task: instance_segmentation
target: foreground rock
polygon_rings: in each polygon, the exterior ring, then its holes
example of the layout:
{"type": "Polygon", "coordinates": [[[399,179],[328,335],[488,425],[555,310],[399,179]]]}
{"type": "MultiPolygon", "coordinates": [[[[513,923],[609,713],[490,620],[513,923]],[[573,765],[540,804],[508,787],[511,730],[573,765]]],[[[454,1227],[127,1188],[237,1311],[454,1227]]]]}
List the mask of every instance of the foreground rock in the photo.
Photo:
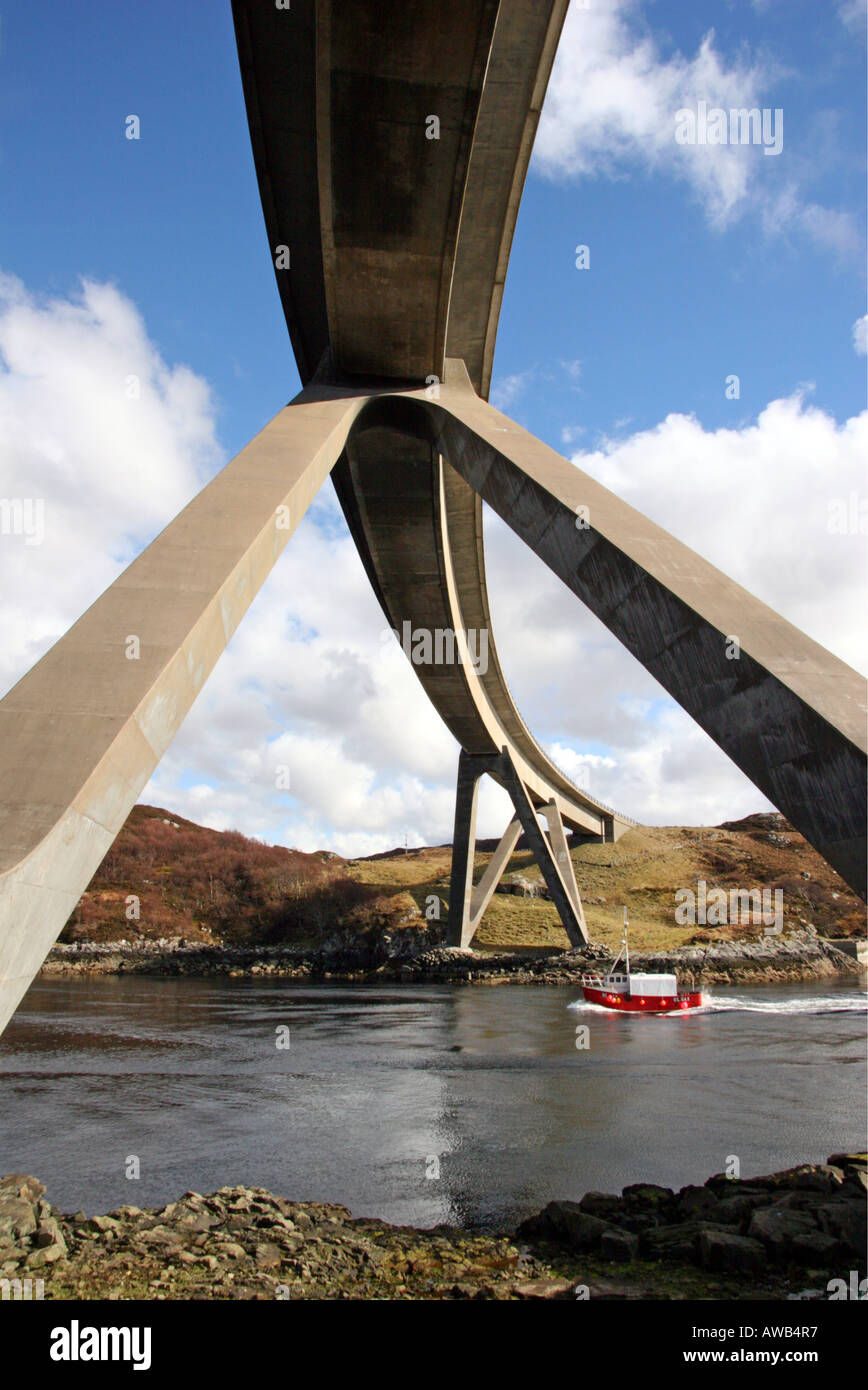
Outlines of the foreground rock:
{"type": "Polygon", "coordinates": [[[837,1154],[824,1165],[808,1165],[742,1182],[718,1176],[678,1192],[648,1184],[629,1186],[621,1195],[588,1193],[578,1202],[553,1202],[512,1235],[482,1233],[442,1226],[426,1231],[353,1217],[344,1206],[288,1201],[259,1188],[227,1187],[207,1196],[192,1192],[160,1209],[144,1210],[128,1204],[105,1216],[62,1215],[45,1200],[43,1184],[25,1174],[0,1178],[0,1280],[5,1281],[3,1297],[40,1296],[50,1299],[371,1299],[532,1300],[828,1297],[829,1281],[865,1273],[866,1155],[837,1154]]]}
{"type": "Polygon", "coordinates": [[[853,1267],[864,1274],[866,1257],[866,1154],[833,1154],[824,1165],[807,1165],[743,1181],[716,1174],[703,1187],[687,1186],[678,1192],[651,1184],[627,1186],[621,1195],[590,1192],[577,1202],[554,1202],[519,1227],[519,1236],[551,1243],[584,1254],[600,1254],[621,1262],[640,1258],[693,1265],[706,1270],[740,1273],[753,1280],[772,1267],[785,1275],[804,1268],[821,1284],[853,1267]]]}
{"type": "Polygon", "coordinates": [[[0,1275],[29,1274],[66,1257],[68,1249],[59,1214],[43,1197],[45,1187],[33,1177],[13,1173],[0,1179],[0,1275]]]}
{"type": "MultiPolygon", "coordinates": [[[[583,971],[605,968],[614,958],[605,947],[589,945],[569,951],[541,955],[539,951],[495,953],[408,942],[345,944],[316,950],[282,947],[210,947],[173,941],[63,945],[54,946],[42,970],[47,975],[134,973],[161,976],[195,975],[258,976],[298,979],[345,979],[375,983],[383,981],[463,983],[476,984],[527,983],[552,984],[577,983],[583,971]]],[[[634,969],[677,974],[682,988],[697,988],[719,984],[782,983],[864,975],[864,964],[808,928],[783,937],[764,937],[754,941],[723,941],[707,946],[687,946],[656,954],[630,952],[634,969]]]]}

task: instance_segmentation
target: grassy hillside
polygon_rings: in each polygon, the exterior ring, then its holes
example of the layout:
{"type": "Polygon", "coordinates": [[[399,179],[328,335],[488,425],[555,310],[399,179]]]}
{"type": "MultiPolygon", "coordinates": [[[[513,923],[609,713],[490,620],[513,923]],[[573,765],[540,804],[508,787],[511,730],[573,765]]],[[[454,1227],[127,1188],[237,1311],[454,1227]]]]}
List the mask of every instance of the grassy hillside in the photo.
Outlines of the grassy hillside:
{"type": "MultiPolygon", "coordinates": [[[[432,899],[437,899],[442,924],[448,911],[450,846],[402,851],[349,862],[327,852],[311,854],[258,842],[235,832],[215,832],[154,807],[136,806],[63,931],[63,941],[177,937],[209,943],[313,945],[342,932],[352,935],[418,927],[431,920],[432,899]]],[[[583,845],[571,850],[592,940],[610,946],[620,940],[624,904],[628,907],[632,940],[638,949],[662,949],[695,941],[756,934],[756,927],[679,927],[674,924],[675,893],[704,879],[709,888],[782,888],[785,929],[810,923],[827,937],[864,933],[864,907],[839,877],[780,816],[755,816],[715,828],[633,827],[614,845],[583,845]]],[[[473,946],[481,949],[508,946],[565,947],[569,943],[553,906],[545,899],[495,894],[473,946]]],[[[540,872],[520,843],[507,872],[541,883],[540,872]]],[[[476,855],[477,878],[490,857],[489,851],[476,855]]]]}
{"type": "MultiPolygon", "coordinates": [[[[704,878],[708,888],[782,888],[785,929],[811,923],[822,936],[865,934],[864,905],[821,857],[781,817],[760,815],[716,828],[634,827],[615,844],[586,844],[571,851],[592,941],[614,946],[622,937],[623,907],[627,905],[633,941],[644,949],[661,949],[694,941],[756,934],[749,928],[677,927],[674,922],[675,892],[704,878]]],[[[350,872],[359,880],[385,894],[405,886],[422,906],[430,893],[448,901],[451,849],[447,846],[350,862],[350,872]]],[[[495,894],[473,944],[478,948],[520,944],[557,947],[569,944],[554,907],[546,900],[495,894]]],[[[508,872],[541,883],[543,879],[530,853],[519,849],[510,862],[508,872]]],[[[491,856],[488,852],[476,855],[476,880],[491,856]]]]}

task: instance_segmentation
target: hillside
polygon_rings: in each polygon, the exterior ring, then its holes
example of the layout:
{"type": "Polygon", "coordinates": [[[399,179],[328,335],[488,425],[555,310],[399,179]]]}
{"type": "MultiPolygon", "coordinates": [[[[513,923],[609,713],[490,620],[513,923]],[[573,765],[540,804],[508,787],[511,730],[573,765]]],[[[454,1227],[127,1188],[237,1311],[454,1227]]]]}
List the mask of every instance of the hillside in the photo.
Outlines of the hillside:
{"type": "Polygon", "coordinates": [[[317,942],[334,933],[336,926],[363,931],[380,928],[396,916],[415,914],[415,904],[391,891],[387,898],[347,872],[345,862],[329,851],[310,854],[280,846],[269,846],[241,834],[208,829],[158,808],[140,805],[133,810],[59,937],[62,942],[177,939],[206,944],[244,945],[317,942]]]}
{"type": "MultiPolygon", "coordinates": [[[[178,939],[212,945],[316,945],[344,934],[349,940],[396,930],[423,930],[435,940],[445,923],[449,892],[450,846],[400,851],[355,860],[264,844],[237,833],[210,830],[156,807],[136,806],[61,934],[61,942],[178,939]],[[440,902],[440,929],[431,917],[434,898],[440,902]]],[[[628,906],[632,940],[639,949],[667,949],[692,942],[757,935],[762,926],[711,927],[674,925],[675,893],[704,879],[708,887],[782,889],[784,931],[811,923],[823,937],[864,934],[864,907],[836,874],[779,815],[757,815],[715,828],[634,827],[616,845],[583,845],[571,850],[592,940],[611,947],[620,939],[624,904],[628,906]]],[[[529,884],[543,890],[541,874],[520,841],[503,886],[519,890],[495,894],[473,946],[480,949],[517,945],[556,948],[569,945],[553,905],[541,896],[526,896],[529,884]]],[[[490,857],[491,845],[476,855],[477,877],[490,857]]]]}

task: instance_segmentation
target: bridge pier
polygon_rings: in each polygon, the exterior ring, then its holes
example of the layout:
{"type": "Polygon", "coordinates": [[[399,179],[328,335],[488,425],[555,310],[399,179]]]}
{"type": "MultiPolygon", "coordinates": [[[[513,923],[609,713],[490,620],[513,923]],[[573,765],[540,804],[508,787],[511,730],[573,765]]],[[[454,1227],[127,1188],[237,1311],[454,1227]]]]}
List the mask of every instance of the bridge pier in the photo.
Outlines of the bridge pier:
{"type": "Polygon", "coordinates": [[[457,782],[448,935],[449,945],[468,947],[479,926],[485,910],[502,877],[520,835],[524,833],[570,941],[575,946],[587,942],[588,936],[581,900],[567,846],[561,814],[555,799],[537,808],[506,746],[497,756],[475,755],[461,750],[457,782]],[[473,882],[476,817],[479,781],[486,774],[493,776],[510,795],[515,812],[477,886],[473,882]],[[539,809],[544,815],[550,830],[547,837],[536,818],[539,809]]]}
{"type": "Polygon", "coordinates": [[[332,468],[365,397],[310,389],[283,410],[201,492],[0,702],[0,1034],[4,1029],[249,606],[332,468]]]}

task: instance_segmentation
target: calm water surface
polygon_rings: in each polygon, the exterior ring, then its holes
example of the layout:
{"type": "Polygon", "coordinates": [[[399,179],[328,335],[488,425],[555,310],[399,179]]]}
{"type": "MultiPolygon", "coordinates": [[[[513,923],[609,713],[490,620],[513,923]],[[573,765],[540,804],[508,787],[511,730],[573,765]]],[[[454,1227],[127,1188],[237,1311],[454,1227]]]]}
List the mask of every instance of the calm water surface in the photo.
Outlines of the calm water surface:
{"type": "Polygon", "coordinates": [[[262,1185],[293,1199],[341,1202],[358,1214],[426,1226],[444,1221],[493,1226],[511,1224],[553,1198],[578,1198],[589,1189],[616,1191],[629,1182],[700,1183],[737,1154],[743,1177],[808,1160],[820,1161],[837,1148],[864,1147],[866,1123],[866,996],[853,983],[711,990],[705,1009],[682,1017],[627,1017],[575,1002],[576,987],[314,986],[275,981],[107,978],[38,980],[0,1042],[0,1170],[36,1173],[61,1209],[101,1212],[125,1202],[154,1206],[192,1189],[206,1192],[226,1184],[262,1185]],[[134,1153],[141,1161],[141,1179],[125,1178],[125,1160],[134,1153]],[[588,1050],[575,1048],[579,1025],[590,1028],[588,1050]],[[440,1179],[426,1178],[432,1156],[439,1159],[440,1179]],[[290,1047],[279,1051],[277,1030],[287,1027],[290,1047]]]}

